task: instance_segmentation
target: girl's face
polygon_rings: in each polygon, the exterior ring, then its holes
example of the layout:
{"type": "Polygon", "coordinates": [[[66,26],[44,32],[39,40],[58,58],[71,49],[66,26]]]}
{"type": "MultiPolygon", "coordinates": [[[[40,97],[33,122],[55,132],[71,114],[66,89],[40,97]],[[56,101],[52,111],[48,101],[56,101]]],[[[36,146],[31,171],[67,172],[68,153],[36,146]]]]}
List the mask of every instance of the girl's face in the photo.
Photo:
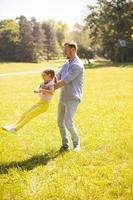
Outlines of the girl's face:
{"type": "Polygon", "coordinates": [[[50,82],[48,81],[52,80],[51,75],[49,74],[43,73],[42,77],[45,83],[46,82],[50,82]]]}

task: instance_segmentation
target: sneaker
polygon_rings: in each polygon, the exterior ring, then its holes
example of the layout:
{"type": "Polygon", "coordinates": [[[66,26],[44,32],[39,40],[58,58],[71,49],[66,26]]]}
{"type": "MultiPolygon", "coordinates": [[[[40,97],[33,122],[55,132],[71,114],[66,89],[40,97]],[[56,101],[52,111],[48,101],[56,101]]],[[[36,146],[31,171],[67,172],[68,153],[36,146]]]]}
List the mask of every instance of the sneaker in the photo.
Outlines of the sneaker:
{"type": "Polygon", "coordinates": [[[15,133],[16,132],[16,128],[14,126],[8,125],[10,126],[2,126],[2,129],[8,132],[15,133]]]}
{"type": "Polygon", "coordinates": [[[60,153],[67,152],[71,151],[70,150],[70,147],[61,146],[59,150],[60,153]]]}
{"type": "Polygon", "coordinates": [[[75,152],[79,152],[80,150],[80,145],[76,145],[73,150],[75,152]]]}

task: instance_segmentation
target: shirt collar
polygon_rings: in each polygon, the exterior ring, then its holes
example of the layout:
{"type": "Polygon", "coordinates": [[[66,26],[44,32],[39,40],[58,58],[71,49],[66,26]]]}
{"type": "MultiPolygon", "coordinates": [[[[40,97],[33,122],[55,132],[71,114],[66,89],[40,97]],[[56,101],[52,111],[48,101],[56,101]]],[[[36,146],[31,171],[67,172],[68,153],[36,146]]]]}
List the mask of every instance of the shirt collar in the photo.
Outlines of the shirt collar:
{"type": "Polygon", "coordinates": [[[76,56],[72,59],[69,59],[68,61],[69,63],[72,62],[78,58],[78,56],[76,56]]]}

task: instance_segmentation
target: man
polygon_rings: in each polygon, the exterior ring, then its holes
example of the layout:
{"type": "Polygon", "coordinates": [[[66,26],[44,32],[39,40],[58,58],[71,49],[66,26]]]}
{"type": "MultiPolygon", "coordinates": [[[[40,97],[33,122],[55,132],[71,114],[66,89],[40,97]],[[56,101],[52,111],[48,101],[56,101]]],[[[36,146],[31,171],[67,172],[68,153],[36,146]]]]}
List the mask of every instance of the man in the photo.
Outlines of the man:
{"type": "Polygon", "coordinates": [[[75,114],[79,103],[81,100],[82,94],[83,76],[83,72],[84,68],[83,65],[77,55],[77,44],[73,42],[68,42],[64,44],[64,53],[68,61],[63,65],[61,69],[57,74],[57,80],[58,80],[55,86],[55,90],[56,89],[61,87],[61,92],[58,107],[58,124],[62,140],[62,145],[60,149],[60,151],[69,151],[70,149],[68,141],[68,131],[70,132],[73,144],[74,150],[76,152],[80,150],[80,144],[79,139],[76,128],[75,127],[73,121],[74,114],[75,114]]]}

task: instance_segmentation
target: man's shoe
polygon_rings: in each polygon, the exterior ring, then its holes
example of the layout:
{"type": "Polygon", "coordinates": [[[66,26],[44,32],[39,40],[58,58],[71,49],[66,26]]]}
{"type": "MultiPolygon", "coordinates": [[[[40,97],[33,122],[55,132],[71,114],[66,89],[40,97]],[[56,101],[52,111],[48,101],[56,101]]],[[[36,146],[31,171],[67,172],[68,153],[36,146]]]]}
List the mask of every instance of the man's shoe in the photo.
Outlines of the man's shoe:
{"type": "Polygon", "coordinates": [[[11,133],[15,133],[16,132],[16,128],[14,126],[8,125],[10,126],[2,126],[1,128],[6,131],[11,133]]]}
{"type": "Polygon", "coordinates": [[[70,150],[70,147],[61,146],[61,148],[59,150],[60,153],[67,152],[71,151],[70,150]]]}
{"type": "Polygon", "coordinates": [[[76,147],[75,145],[73,151],[75,152],[79,152],[80,150],[80,145],[76,145],[76,147]]]}

